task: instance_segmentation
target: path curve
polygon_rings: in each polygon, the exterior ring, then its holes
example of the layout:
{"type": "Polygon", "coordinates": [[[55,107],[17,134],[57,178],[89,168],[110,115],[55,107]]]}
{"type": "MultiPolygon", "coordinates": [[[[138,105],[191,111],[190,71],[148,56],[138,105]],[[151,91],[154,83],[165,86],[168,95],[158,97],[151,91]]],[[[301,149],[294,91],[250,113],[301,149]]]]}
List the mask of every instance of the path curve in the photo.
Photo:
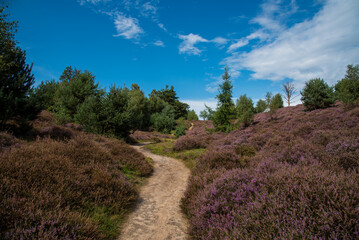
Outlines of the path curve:
{"type": "Polygon", "coordinates": [[[170,240],[168,239],[181,240],[188,239],[187,228],[188,230],[188,223],[180,208],[180,201],[186,189],[188,178],[190,174],[190,170],[184,166],[184,164],[178,160],[171,158],[153,154],[142,146],[132,146],[137,150],[146,156],[152,158],[154,162],[154,173],[148,180],[147,184],[141,188],[140,195],[140,201],[135,211],[131,214],[124,225],[119,240],[151,240],[170,240]]]}

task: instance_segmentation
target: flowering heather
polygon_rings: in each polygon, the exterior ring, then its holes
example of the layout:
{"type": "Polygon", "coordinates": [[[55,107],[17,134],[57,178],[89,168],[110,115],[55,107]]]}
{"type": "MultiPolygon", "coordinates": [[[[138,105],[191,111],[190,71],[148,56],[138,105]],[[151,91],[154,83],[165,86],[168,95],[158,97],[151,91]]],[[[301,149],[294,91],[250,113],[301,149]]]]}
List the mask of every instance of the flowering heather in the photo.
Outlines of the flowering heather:
{"type": "Polygon", "coordinates": [[[19,145],[22,141],[21,141],[10,134],[5,132],[0,132],[0,153],[5,150],[8,149],[13,146],[19,145]]]}
{"type": "MultiPolygon", "coordinates": [[[[345,112],[341,105],[331,108],[304,112],[303,105],[279,109],[272,120],[266,112],[255,115],[254,124],[243,130],[235,130],[226,135],[208,142],[207,153],[199,158],[191,176],[188,188],[181,206],[191,222],[190,233],[194,239],[359,239],[359,107],[345,112]]],[[[195,135],[186,134],[188,138],[195,135]]]]}
{"type": "Polygon", "coordinates": [[[138,198],[138,193],[133,181],[127,177],[128,171],[137,177],[149,175],[152,171],[152,167],[141,154],[137,152],[123,142],[116,140],[94,135],[77,132],[72,134],[72,138],[64,141],[48,138],[39,138],[35,141],[25,144],[20,147],[11,149],[0,154],[0,223],[0,239],[114,239],[118,233],[118,218],[111,233],[106,232],[101,224],[104,223],[95,216],[118,216],[127,211],[138,198]]]}
{"type": "Polygon", "coordinates": [[[209,144],[215,140],[222,138],[224,135],[224,133],[210,133],[205,129],[212,129],[214,128],[212,124],[210,122],[206,121],[195,121],[192,129],[186,131],[186,135],[179,137],[172,148],[176,151],[180,151],[201,148],[205,148],[209,146],[209,144]]]}
{"type": "Polygon", "coordinates": [[[136,142],[158,142],[162,141],[159,139],[168,138],[173,138],[173,136],[156,132],[150,132],[137,130],[132,134],[129,136],[136,142]]]}

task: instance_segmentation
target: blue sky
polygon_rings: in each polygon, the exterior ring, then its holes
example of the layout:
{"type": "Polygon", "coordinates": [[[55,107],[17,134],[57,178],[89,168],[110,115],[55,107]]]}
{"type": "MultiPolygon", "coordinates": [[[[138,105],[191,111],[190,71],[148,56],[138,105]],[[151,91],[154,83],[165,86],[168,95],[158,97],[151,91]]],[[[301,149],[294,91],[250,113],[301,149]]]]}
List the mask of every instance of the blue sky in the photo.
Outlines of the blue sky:
{"type": "Polygon", "coordinates": [[[137,83],[147,95],[154,89],[161,89],[168,85],[173,85],[181,101],[187,102],[198,112],[204,108],[204,103],[212,107],[216,106],[217,88],[225,65],[229,66],[234,86],[233,93],[234,100],[244,93],[255,101],[264,97],[266,92],[280,93],[282,81],[291,79],[300,90],[307,80],[317,77],[324,78],[330,85],[334,84],[344,76],[347,64],[359,64],[359,0],[265,0],[261,1],[223,0],[39,0],[10,0],[8,12],[13,20],[19,20],[19,29],[16,37],[21,48],[27,51],[27,61],[34,64],[33,69],[37,84],[44,80],[58,79],[65,67],[72,66],[82,70],[90,70],[96,77],[101,86],[108,89],[113,84],[130,87],[132,83],[137,83]]]}

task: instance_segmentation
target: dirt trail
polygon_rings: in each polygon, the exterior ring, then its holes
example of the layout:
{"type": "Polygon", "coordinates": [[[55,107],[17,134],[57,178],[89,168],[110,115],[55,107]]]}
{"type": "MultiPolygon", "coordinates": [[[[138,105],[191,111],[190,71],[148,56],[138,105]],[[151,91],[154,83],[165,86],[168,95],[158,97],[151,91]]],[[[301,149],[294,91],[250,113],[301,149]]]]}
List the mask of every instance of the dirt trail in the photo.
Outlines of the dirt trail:
{"type": "Polygon", "coordinates": [[[132,240],[130,239],[140,240],[151,239],[156,240],[173,239],[177,240],[188,239],[187,230],[188,224],[185,217],[181,211],[180,206],[180,201],[186,188],[188,178],[191,172],[180,161],[167,157],[156,155],[151,153],[147,150],[140,146],[133,146],[146,156],[152,158],[154,162],[154,174],[148,179],[148,183],[142,187],[140,194],[140,201],[136,209],[129,217],[123,227],[119,240],[132,240]]]}

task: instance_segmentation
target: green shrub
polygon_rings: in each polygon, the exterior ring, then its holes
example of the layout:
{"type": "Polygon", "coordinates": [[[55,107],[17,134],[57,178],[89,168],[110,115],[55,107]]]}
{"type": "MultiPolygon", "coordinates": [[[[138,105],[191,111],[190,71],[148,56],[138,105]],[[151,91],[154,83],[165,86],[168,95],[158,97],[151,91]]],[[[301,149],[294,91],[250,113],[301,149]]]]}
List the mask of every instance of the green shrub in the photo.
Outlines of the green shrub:
{"type": "Polygon", "coordinates": [[[85,99],[84,103],[79,106],[77,112],[74,117],[75,121],[80,124],[81,124],[85,131],[99,134],[102,133],[102,130],[99,119],[100,117],[100,110],[102,109],[101,100],[101,99],[92,96],[85,99]]]}
{"type": "Polygon", "coordinates": [[[351,106],[355,105],[359,103],[359,65],[348,65],[347,68],[347,72],[344,78],[338,82],[335,86],[335,92],[337,99],[341,101],[347,106],[351,106]]]}
{"type": "Polygon", "coordinates": [[[59,85],[58,81],[52,80],[51,81],[47,81],[43,82],[43,81],[33,90],[30,96],[30,97],[34,103],[39,109],[46,110],[51,110],[55,104],[55,95],[59,85]]]}
{"type": "Polygon", "coordinates": [[[257,102],[256,107],[256,111],[257,113],[261,113],[265,111],[267,109],[267,105],[265,101],[261,99],[257,102]]]}
{"type": "Polygon", "coordinates": [[[164,133],[170,133],[171,131],[174,127],[176,123],[175,120],[175,113],[173,108],[171,105],[167,104],[165,108],[163,109],[161,113],[156,113],[151,115],[151,123],[155,130],[164,133]]]}
{"type": "Polygon", "coordinates": [[[254,117],[254,109],[252,99],[248,98],[246,95],[242,95],[239,100],[237,100],[236,108],[239,121],[243,123],[244,127],[246,127],[250,125],[253,121],[254,117]]]}
{"type": "Polygon", "coordinates": [[[194,110],[190,110],[189,112],[188,110],[187,119],[187,120],[191,121],[196,120],[198,120],[198,117],[194,110]]]}
{"type": "Polygon", "coordinates": [[[324,80],[319,78],[314,78],[316,79],[311,79],[310,81],[306,82],[303,91],[300,92],[302,96],[301,101],[302,101],[305,108],[310,111],[312,110],[330,107],[334,104],[334,97],[333,88],[328,86],[328,85],[324,80]]]}
{"type": "Polygon", "coordinates": [[[174,133],[177,139],[178,137],[179,139],[179,137],[184,135],[186,134],[185,130],[186,132],[186,127],[183,125],[179,125],[181,126],[177,126],[175,130],[175,133],[174,133]]]}

